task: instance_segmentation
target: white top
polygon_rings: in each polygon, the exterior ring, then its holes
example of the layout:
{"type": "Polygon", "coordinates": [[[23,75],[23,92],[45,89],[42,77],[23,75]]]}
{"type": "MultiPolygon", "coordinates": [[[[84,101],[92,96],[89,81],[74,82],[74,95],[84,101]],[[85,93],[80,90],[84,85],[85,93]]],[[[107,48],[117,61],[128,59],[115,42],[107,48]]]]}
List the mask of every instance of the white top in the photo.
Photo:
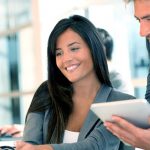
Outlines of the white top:
{"type": "Polygon", "coordinates": [[[74,132],[67,130],[65,130],[64,134],[63,143],[72,143],[77,142],[79,136],[79,132],[74,132]]]}

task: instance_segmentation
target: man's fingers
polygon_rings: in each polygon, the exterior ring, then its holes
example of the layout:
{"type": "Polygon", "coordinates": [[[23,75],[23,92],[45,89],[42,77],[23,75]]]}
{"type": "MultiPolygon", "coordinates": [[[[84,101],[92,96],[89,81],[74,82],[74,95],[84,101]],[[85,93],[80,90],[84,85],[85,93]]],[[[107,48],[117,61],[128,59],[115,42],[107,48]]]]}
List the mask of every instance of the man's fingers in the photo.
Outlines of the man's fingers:
{"type": "Polygon", "coordinates": [[[116,124],[109,122],[108,122],[104,123],[104,124],[109,131],[120,139],[124,142],[130,145],[132,145],[133,144],[131,139],[133,139],[132,136],[133,135],[129,133],[131,132],[128,132],[120,127],[121,126],[115,125],[116,124]]]}
{"type": "Polygon", "coordinates": [[[124,130],[120,128],[122,127],[118,126],[118,123],[117,125],[114,123],[109,122],[105,122],[104,125],[104,127],[105,125],[107,129],[115,135],[120,137],[121,139],[122,137],[122,135],[126,134],[124,130]]]}
{"type": "Polygon", "coordinates": [[[139,138],[140,139],[141,139],[143,132],[144,134],[144,129],[137,127],[125,120],[117,116],[113,116],[113,118],[112,116],[113,122],[105,122],[104,124],[108,130],[118,137],[119,138],[123,140],[125,142],[130,144],[134,146],[136,142],[136,145],[139,138]]]}
{"type": "Polygon", "coordinates": [[[112,116],[112,118],[113,122],[119,126],[121,128],[129,132],[135,132],[133,133],[137,132],[135,130],[139,129],[139,128],[135,126],[131,123],[120,117],[116,116],[112,116]]]}

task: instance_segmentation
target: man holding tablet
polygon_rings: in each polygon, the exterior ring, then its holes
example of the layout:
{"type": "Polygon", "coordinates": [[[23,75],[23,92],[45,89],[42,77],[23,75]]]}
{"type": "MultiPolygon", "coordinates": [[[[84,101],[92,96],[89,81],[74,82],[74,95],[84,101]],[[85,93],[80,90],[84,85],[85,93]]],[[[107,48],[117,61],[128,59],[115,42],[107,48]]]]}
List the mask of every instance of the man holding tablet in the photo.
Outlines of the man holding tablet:
{"type": "MultiPolygon", "coordinates": [[[[116,123],[106,122],[104,124],[108,130],[121,139],[125,142],[135,147],[137,147],[146,150],[150,150],[150,128],[148,129],[144,129],[137,127],[125,120],[117,116],[112,116],[113,122],[115,122],[116,123]]],[[[134,12],[135,18],[139,21],[140,25],[140,35],[146,37],[148,44],[149,45],[150,41],[150,0],[127,0],[130,1],[134,1],[134,12]]],[[[145,96],[145,97],[150,103],[150,72],[149,72],[147,80],[147,90],[145,96]]],[[[150,117],[149,119],[149,125],[150,123],[150,117]]],[[[149,48],[150,46],[149,46],[146,47],[149,48]]],[[[138,112],[141,113],[143,112],[138,112]]]]}

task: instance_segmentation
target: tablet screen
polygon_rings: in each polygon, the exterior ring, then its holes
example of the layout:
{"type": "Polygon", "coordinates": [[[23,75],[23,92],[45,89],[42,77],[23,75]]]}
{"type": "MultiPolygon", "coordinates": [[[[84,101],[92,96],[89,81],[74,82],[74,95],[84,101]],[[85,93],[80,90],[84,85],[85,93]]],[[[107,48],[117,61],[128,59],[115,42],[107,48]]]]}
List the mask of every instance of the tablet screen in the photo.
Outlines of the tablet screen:
{"type": "Polygon", "coordinates": [[[148,124],[148,119],[150,116],[150,104],[146,101],[148,100],[142,99],[132,99],[128,100],[125,100],[109,102],[101,103],[96,103],[91,105],[91,109],[103,122],[108,121],[112,121],[111,117],[113,116],[111,115],[116,115],[121,117],[132,123],[137,126],[143,128],[149,128],[150,126],[149,122],[148,124]]]}

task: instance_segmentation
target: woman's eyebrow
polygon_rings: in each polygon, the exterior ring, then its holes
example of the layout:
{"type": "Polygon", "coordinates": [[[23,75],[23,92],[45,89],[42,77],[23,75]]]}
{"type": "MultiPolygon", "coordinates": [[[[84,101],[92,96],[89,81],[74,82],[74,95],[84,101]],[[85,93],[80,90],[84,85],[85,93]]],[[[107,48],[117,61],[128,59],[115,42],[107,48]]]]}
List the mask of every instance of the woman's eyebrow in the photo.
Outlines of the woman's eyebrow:
{"type": "Polygon", "coordinates": [[[73,42],[69,44],[68,43],[68,47],[73,45],[76,44],[81,44],[78,42],[73,42]]]}
{"type": "MultiPolygon", "coordinates": [[[[73,42],[67,45],[69,47],[75,44],[81,44],[78,42],[73,42]]],[[[61,50],[61,48],[56,48],[56,50],[61,50]]]]}
{"type": "Polygon", "coordinates": [[[56,48],[56,50],[61,50],[61,48],[56,48]]]}

